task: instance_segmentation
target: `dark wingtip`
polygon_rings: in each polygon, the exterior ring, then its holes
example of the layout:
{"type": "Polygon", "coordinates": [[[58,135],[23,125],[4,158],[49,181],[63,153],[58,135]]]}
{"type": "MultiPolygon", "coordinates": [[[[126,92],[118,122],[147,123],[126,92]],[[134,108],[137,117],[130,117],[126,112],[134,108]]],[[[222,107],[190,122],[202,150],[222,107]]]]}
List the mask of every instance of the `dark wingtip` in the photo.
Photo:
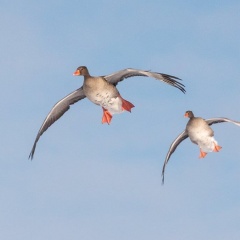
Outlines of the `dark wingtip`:
{"type": "Polygon", "coordinates": [[[182,83],[178,81],[182,81],[182,79],[178,78],[178,77],[166,74],[161,73],[161,74],[165,79],[169,81],[171,85],[177,88],[182,92],[185,94],[186,92],[185,87],[186,86],[182,83]]]}
{"type": "Polygon", "coordinates": [[[177,88],[182,91],[180,92],[183,92],[185,95],[186,91],[184,88],[186,86],[183,87],[177,88]]]}
{"type": "Polygon", "coordinates": [[[29,155],[28,160],[29,158],[32,162],[33,158],[33,154],[32,151],[29,155]]]}
{"type": "Polygon", "coordinates": [[[183,92],[185,94],[186,93],[185,86],[184,84],[177,82],[178,86],[177,84],[177,88],[183,92]]]}
{"type": "Polygon", "coordinates": [[[177,85],[173,85],[181,91],[181,92],[185,94],[186,92],[186,91],[184,87],[186,86],[182,84],[177,82],[179,84],[177,85]]]}
{"type": "Polygon", "coordinates": [[[36,146],[36,142],[35,142],[29,155],[28,159],[33,160],[35,150],[36,146]]]}
{"type": "Polygon", "coordinates": [[[162,172],[162,185],[164,185],[164,172],[162,172]]]}

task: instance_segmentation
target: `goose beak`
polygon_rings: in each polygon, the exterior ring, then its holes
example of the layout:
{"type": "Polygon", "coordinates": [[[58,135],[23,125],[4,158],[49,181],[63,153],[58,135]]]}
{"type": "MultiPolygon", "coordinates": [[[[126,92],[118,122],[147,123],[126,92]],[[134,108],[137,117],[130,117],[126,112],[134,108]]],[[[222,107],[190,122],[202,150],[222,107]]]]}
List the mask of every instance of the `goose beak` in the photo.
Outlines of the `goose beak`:
{"type": "Polygon", "coordinates": [[[80,70],[77,69],[73,74],[75,76],[79,76],[80,74],[80,70]]]}

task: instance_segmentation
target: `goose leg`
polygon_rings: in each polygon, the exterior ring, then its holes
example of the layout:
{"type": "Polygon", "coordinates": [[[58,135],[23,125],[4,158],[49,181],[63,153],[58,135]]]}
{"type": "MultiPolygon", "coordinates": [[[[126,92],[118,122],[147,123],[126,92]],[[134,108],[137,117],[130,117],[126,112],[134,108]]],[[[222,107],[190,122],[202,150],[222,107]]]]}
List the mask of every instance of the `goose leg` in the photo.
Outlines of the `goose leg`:
{"type": "Polygon", "coordinates": [[[103,112],[102,123],[106,123],[110,124],[112,117],[112,116],[109,112],[108,110],[103,107],[102,106],[103,112]]]}
{"type": "Polygon", "coordinates": [[[131,108],[135,107],[132,103],[124,99],[119,95],[120,99],[121,97],[122,103],[122,109],[127,111],[131,112],[131,108]]]}
{"type": "Polygon", "coordinates": [[[207,154],[207,153],[202,151],[200,147],[200,154],[199,158],[204,158],[207,154]]]}
{"type": "Polygon", "coordinates": [[[215,143],[214,142],[214,147],[213,151],[215,152],[219,152],[220,151],[222,147],[218,145],[215,143]]]}

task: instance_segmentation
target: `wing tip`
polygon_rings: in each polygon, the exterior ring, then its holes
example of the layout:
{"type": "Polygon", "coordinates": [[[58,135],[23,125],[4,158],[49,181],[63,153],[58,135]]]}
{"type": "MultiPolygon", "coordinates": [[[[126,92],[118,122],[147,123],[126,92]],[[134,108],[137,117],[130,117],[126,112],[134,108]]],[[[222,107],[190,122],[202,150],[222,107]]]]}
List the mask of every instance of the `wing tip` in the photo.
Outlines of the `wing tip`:
{"type": "Polygon", "coordinates": [[[165,161],[162,169],[162,185],[164,185],[165,175],[164,176],[165,172],[165,168],[167,163],[165,159],[165,161]]]}
{"type": "Polygon", "coordinates": [[[182,83],[178,81],[182,81],[183,80],[179,78],[171,75],[166,74],[162,74],[161,72],[161,74],[165,80],[167,80],[168,83],[173,86],[177,88],[185,94],[186,92],[185,87],[186,86],[182,83]]]}
{"type": "Polygon", "coordinates": [[[165,181],[164,177],[164,174],[162,174],[162,187],[164,184],[164,179],[165,181]]]}
{"type": "Polygon", "coordinates": [[[33,159],[34,154],[31,150],[31,154],[30,152],[28,159],[32,161],[33,159]]]}
{"type": "Polygon", "coordinates": [[[37,144],[36,140],[29,155],[28,160],[29,158],[32,162],[33,159],[36,147],[36,142],[37,144]]]}

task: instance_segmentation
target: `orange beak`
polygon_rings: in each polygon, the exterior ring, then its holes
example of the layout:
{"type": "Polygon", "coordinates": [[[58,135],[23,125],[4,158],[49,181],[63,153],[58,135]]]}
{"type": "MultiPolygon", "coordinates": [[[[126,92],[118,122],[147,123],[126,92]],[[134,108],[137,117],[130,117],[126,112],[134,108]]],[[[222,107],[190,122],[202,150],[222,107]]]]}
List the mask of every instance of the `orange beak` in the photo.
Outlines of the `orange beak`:
{"type": "Polygon", "coordinates": [[[188,113],[186,112],[184,116],[185,117],[189,117],[188,113]]]}
{"type": "Polygon", "coordinates": [[[79,76],[80,74],[80,70],[77,69],[73,74],[75,76],[79,76]]]}

